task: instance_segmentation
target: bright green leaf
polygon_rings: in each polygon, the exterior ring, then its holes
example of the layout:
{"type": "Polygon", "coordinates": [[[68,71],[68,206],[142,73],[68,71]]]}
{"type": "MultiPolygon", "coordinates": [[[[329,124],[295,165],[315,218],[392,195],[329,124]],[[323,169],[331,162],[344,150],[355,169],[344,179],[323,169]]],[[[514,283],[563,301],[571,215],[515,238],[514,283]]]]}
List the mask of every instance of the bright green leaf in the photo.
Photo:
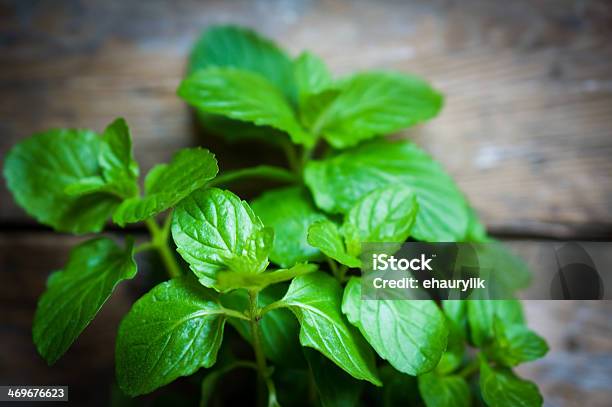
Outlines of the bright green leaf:
{"type": "Polygon", "coordinates": [[[348,254],[340,231],[336,224],[328,220],[314,222],[308,229],[308,244],[321,250],[324,254],[349,267],[356,268],[361,267],[361,261],[354,256],[348,254]]]}
{"type": "Polygon", "coordinates": [[[457,300],[442,300],[442,307],[445,314],[454,323],[461,328],[463,335],[466,331],[467,321],[467,301],[457,300]]]}
{"type": "Polygon", "coordinates": [[[468,321],[471,335],[472,343],[479,347],[484,345],[491,341],[494,337],[494,331],[493,324],[496,317],[502,324],[524,324],[524,319],[520,303],[515,300],[469,300],[467,304],[468,321]]]}
{"type": "Polygon", "coordinates": [[[4,172],[8,187],[18,204],[41,223],[48,225],[59,231],[76,233],[99,232],[120,202],[121,198],[107,193],[93,193],[85,195],[76,195],[65,192],[68,187],[83,180],[102,176],[102,169],[98,162],[102,140],[96,133],[85,130],[52,130],[32,136],[14,146],[5,157],[4,172]]]}
{"type": "Polygon", "coordinates": [[[337,98],[340,93],[339,89],[332,87],[319,93],[303,97],[300,101],[300,120],[304,127],[311,131],[317,120],[323,111],[337,98]]]}
{"type": "Polygon", "coordinates": [[[490,239],[485,243],[474,245],[480,266],[483,270],[487,268],[494,270],[494,276],[489,279],[489,284],[487,294],[490,298],[512,298],[519,289],[527,287],[531,279],[531,274],[527,265],[523,259],[514,253],[501,243],[490,239]]]}
{"type": "Polygon", "coordinates": [[[73,249],[68,262],[64,269],[51,275],[48,281],[47,289],[40,298],[33,323],[33,339],[39,352],[49,364],[55,363],[68,349],[74,341],[92,320],[109,297],[118,283],[126,279],[131,279],[136,273],[136,265],[133,259],[132,243],[125,249],[118,247],[115,242],[107,238],[97,238],[81,244],[73,249]]]}
{"type": "Polygon", "coordinates": [[[223,115],[232,119],[254,123],[259,126],[265,125],[281,130],[289,134],[294,143],[312,146],[315,139],[302,128],[290,104],[276,88],[267,80],[258,74],[233,68],[209,68],[196,72],[183,80],[178,90],[178,95],[191,105],[207,113],[223,115]]]}
{"type": "Polygon", "coordinates": [[[270,143],[280,148],[290,141],[288,135],[284,132],[269,126],[259,126],[252,123],[233,119],[220,115],[209,114],[201,110],[197,110],[196,115],[200,123],[208,133],[222,137],[230,143],[238,143],[244,141],[253,141],[270,143]]]}
{"type": "Polygon", "coordinates": [[[293,68],[299,96],[301,100],[308,96],[317,94],[327,89],[332,83],[332,77],[327,67],[322,59],[310,52],[306,51],[299,55],[294,62],[293,68]]]}
{"type": "Polygon", "coordinates": [[[106,128],[103,135],[103,141],[99,158],[100,164],[103,170],[104,177],[109,181],[126,178],[137,180],[139,173],[139,167],[132,154],[132,142],[127,124],[123,118],[117,119],[106,128]]]}
{"type": "Polygon", "coordinates": [[[499,362],[508,367],[512,367],[524,362],[532,361],[543,357],[548,351],[548,346],[543,338],[538,335],[521,324],[505,324],[499,318],[495,317],[493,325],[495,339],[490,352],[491,358],[499,362]]]}
{"type": "Polygon", "coordinates": [[[166,281],[155,287],[135,303],[120,325],[116,347],[116,366],[118,383],[123,391],[131,396],[148,393],[171,382],[181,376],[191,375],[201,367],[209,367],[214,364],[223,338],[223,330],[226,317],[221,306],[208,298],[207,291],[188,277],[166,281]]]}
{"type": "Polygon", "coordinates": [[[364,140],[380,135],[392,133],[429,119],[437,115],[442,106],[443,100],[442,96],[424,81],[418,78],[397,73],[383,72],[366,72],[354,76],[346,80],[339,95],[319,116],[313,126],[313,134],[320,134],[336,148],[345,148],[353,146],[364,140]]]}
{"type": "Polygon", "coordinates": [[[316,271],[318,267],[313,264],[307,264],[304,263],[296,265],[289,269],[283,269],[256,274],[244,271],[222,271],[217,273],[217,280],[214,286],[220,291],[227,291],[241,288],[249,290],[260,290],[270,285],[290,280],[298,276],[310,273],[316,271]]]}
{"type": "Polygon", "coordinates": [[[252,202],[252,208],[265,225],[273,228],[275,233],[275,239],[270,258],[273,262],[283,267],[289,267],[299,262],[311,261],[320,258],[320,252],[307,242],[307,234],[310,224],[327,218],[314,207],[306,191],[298,187],[290,187],[266,192],[252,202]]]}
{"type": "Polygon", "coordinates": [[[145,179],[146,195],[142,197],[134,197],[123,202],[116,211],[113,217],[114,222],[120,225],[142,221],[147,219],[172,207],[194,191],[205,186],[207,182],[214,178],[218,171],[216,158],[210,151],[200,148],[182,149],[176,153],[169,164],[164,164],[154,167],[145,179]]]}
{"type": "Polygon", "coordinates": [[[379,141],[362,145],[325,160],[308,162],[304,175],[306,183],[312,192],[317,206],[327,211],[335,213],[346,213],[361,198],[369,192],[383,186],[404,186],[416,193],[419,209],[411,234],[416,240],[431,241],[461,241],[465,236],[468,219],[467,207],[463,196],[453,181],[429,155],[410,142],[395,142],[379,141]]]}
{"type": "Polygon", "coordinates": [[[133,196],[137,194],[138,188],[136,181],[132,179],[118,179],[107,183],[102,177],[96,176],[81,179],[67,186],[64,190],[64,193],[72,197],[82,197],[94,194],[108,194],[113,195],[121,199],[133,196]]]}
{"type": "MultiPolygon", "coordinates": [[[[150,195],[154,193],[156,189],[158,190],[162,188],[164,182],[171,181],[167,175],[169,164],[165,163],[161,163],[154,166],[150,169],[145,178],[144,183],[145,191],[145,195],[150,195]],[[160,177],[162,180],[160,183],[160,177]]],[[[171,170],[170,174],[174,172],[174,175],[178,175],[175,171],[171,170]]]]}
{"type": "Polygon", "coordinates": [[[318,352],[305,348],[304,351],[316,389],[323,407],[353,407],[358,405],[360,395],[363,383],[353,378],[318,352]]]}
{"type": "Polygon", "coordinates": [[[466,315],[466,301],[454,300],[447,300],[443,302],[443,310],[447,320],[447,324],[449,332],[447,348],[435,369],[437,373],[445,375],[454,371],[460,366],[464,359],[466,344],[466,333],[465,328],[467,320],[466,315]]]}
{"type": "Polygon", "coordinates": [[[419,389],[427,407],[471,407],[471,395],[469,386],[465,379],[459,376],[454,375],[448,376],[439,376],[434,373],[427,373],[418,377],[419,389]]]}
{"type": "Polygon", "coordinates": [[[224,263],[232,273],[243,273],[255,274],[263,272],[269,264],[268,257],[273,245],[274,233],[272,228],[265,227],[253,232],[246,241],[241,255],[232,254],[223,258],[224,263]]]}
{"type": "Polygon", "coordinates": [[[348,324],[340,311],[341,299],[341,288],[337,281],[329,275],[321,272],[316,272],[295,278],[291,283],[288,291],[279,304],[291,309],[300,322],[300,341],[303,346],[314,348],[323,354],[355,378],[368,381],[376,385],[382,385],[376,375],[373,356],[368,346],[359,335],[348,324]]]}
{"type": "Polygon", "coordinates": [[[100,176],[92,176],[90,177],[82,178],[78,180],[71,184],[67,185],[64,189],[65,194],[76,197],[91,194],[91,193],[104,192],[108,186],[105,180],[100,176]]]}
{"type": "Polygon", "coordinates": [[[293,66],[289,57],[275,44],[270,40],[262,37],[254,31],[242,27],[223,25],[225,26],[215,26],[206,30],[194,46],[190,57],[188,69],[190,73],[210,67],[231,67],[253,72],[261,75],[273,84],[288,97],[292,98],[295,92],[295,87],[293,77],[293,66]]]}
{"type": "Polygon", "coordinates": [[[175,209],[173,217],[172,234],[179,253],[187,262],[202,284],[210,287],[215,284],[217,272],[228,270],[228,259],[249,255],[252,246],[248,244],[250,237],[264,228],[262,223],[247,204],[231,192],[215,188],[197,190],[182,201],[175,209]]]}
{"type": "Polygon", "coordinates": [[[521,379],[514,374],[511,370],[504,368],[492,368],[483,360],[480,370],[480,388],[484,400],[489,407],[538,407],[543,404],[543,400],[536,385],[529,381],[521,379]]]}
{"type": "Polygon", "coordinates": [[[433,301],[427,300],[380,300],[362,301],[360,279],[355,277],[349,281],[344,293],[342,310],[352,324],[358,327],[366,339],[383,359],[387,360],[396,369],[404,373],[412,375],[418,375],[431,370],[437,365],[447,345],[448,332],[444,315],[433,301]]]}
{"type": "Polygon", "coordinates": [[[417,214],[418,207],[414,193],[409,188],[401,186],[387,186],[372,191],[356,202],[349,212],[345,221],[356,226],[361,242],[404,242],[409,236],[417,214]]]}
{"type": "Polygon", "coordinates": [[[361,254],[362,250],[361,243],[361,239],[359,235],[359,231],[357,227],[351,223],[345,221],[341,227],[340,231],[344,238],[344,242],[346,247],[346,252],[351,256],[357,257],[361,254]]]}

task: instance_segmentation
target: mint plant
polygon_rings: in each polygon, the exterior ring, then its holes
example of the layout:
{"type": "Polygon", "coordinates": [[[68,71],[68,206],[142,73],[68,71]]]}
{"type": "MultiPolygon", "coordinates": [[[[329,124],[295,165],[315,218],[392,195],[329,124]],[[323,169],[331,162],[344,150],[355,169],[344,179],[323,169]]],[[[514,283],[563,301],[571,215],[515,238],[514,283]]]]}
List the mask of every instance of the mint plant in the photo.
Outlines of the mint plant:
{"type": "MultiPolygon", "coordinates": [[[[89,130],[52,130],[32,136],[15,146],[5,158],[4,175],[17,203],[38,221],[58,231],[77,234],[99,233],[110,220],[119,226],[143,222],[151,239],[136,245],[129,235],[122,243],[99,235],[75,247],[65,268],[50,275],[46,290],[40,298],[33,325],[33,339],[40,354],[50,365],[56,362],[89,324],[119,283],[137,275],[136,254],[150,250],[158,252],[169,278],[140,298],[121,322],[116,343],[116,375],[119,386],[129,396],[143,395],[203,368],[202,405],[215,398],[215,383],[236,367],[256,370],[260,403],[272,406],[309,402],[326,406],[357,405],[363,400],[379,405],[467,406],[482,403],[492,406],[541,406],[543,400],[535,384],[518,377],[511,368],[543,356],[548,351],[545,341],[526,327],[519,301],[363,301],[359,274],[362,242],[447,241],[487,242],[491,240],[452,178],[425,152],[408,140],[388,141],[383,136],[435,117],[444,103],[441,94],[420,78],[392,72],[372,71],[335,79],[319,57],[306,51],[293,60],[275,44],[244,28],[222,26],[209,29],[196,44],[177,94],[195,109],[202,126],[234,143],[254,138],[287,155],[287,168],[264,165],[219,173],[216,157],[203,147],[179,150],[169,163],[151,168],[140,191],[139,166],[133,158],[130,133],[126,121],[117,118],[101,135],[89,130]],[[266,191],[249,204],[225,188],[236,180],[268,178],[286,186],[266,191]],[[253,349],[253,360],[239,359],[223,346],[226,323],[236,330],[253,349]],[[231,356],[216,364],[220,350],[231,356]],[[311,383],[314,393],[298,382],[311,383]],[[173,247],[189,267],[179,262],[173,247]]],[[[506,256],[508,286],[516,290],[529,280],[521,263],[499,248],[483,256],[506,256]]]]}

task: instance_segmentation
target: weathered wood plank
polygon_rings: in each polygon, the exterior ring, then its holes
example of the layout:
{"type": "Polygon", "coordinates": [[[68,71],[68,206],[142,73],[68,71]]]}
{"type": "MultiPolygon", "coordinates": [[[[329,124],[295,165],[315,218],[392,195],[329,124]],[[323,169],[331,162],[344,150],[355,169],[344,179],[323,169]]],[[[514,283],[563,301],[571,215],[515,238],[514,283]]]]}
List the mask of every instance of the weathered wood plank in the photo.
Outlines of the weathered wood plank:
{"type": "MultiPolygon", "coordinates": [[[[50,270],[61,268],[67,259],[70,248],[84,239],[45,233],[12,233],[0,235],[0,282],[0,343],[11,352],[0,352],[0,383],[67,384],[71,386],[71,398],[77,405],[107,405],[108,393],[113,381],[114,340],[119,321],[133,303],[150,285],[154,259],[143,253],[138,256],[139,272],[137,279],[120,285],[100,314],[56,365],[48,368],[37,354],[31,340],[31,323],[38,297],[41,293],[50,270]],[[95,392],[90,386],[96,382],[95,392]]],[[[530,326],[548,340],[551,350],[547,357],[539,361],[521,366],[520,373],[538,383],[548,404],[563,406],[607,406],[612,396],[609,380],[612,374],[612,303],[608,301],[525,301],[525,312],[530,326]]],[[[528,251],[539,242],[534,242],[529,245],[513,244],[514,249],[528,251]]],[[[193,390],[194,386],[181,387],[184,381],[175,384],[180,391],[193,390]]],[[[225,336],[227,341],[233,331],[228,328],[225,336]]]]}
{"type": "MultiPolygon", "coordinates": [[[[48,3],[5,1],[0,6],[0,157],[20,138],[50,127],[87,127],[100,130],[116,116],[125,116],[133,128],[137,157],[146,169],[182,146],[212,142],[196,138],[188,110],[175,95],[189,48],[201,29],[212,23],[231,22],[252,26],[289,48],[294,55],[306,47],[322,55],[338,75],[367,68],[392,68],[425,76],[446,94],[446,109],[435,121],[406,132],[442,161],[495,232],[557,236],[609,236],[612,231],[612,47],[612,5],[604,1],[536,1],[490,2],[485,0],[393,2],[340,1],[236,2],[125,2],[118,0],[86,2],[68,1],[48,3]]],[[[259,157],[250,147],[224,148],[215,143],[223,168],[247,164],[259,157]]],[[[13,204],[3,182],[0,188],[0,223],[32,222],[13,204]]]]}

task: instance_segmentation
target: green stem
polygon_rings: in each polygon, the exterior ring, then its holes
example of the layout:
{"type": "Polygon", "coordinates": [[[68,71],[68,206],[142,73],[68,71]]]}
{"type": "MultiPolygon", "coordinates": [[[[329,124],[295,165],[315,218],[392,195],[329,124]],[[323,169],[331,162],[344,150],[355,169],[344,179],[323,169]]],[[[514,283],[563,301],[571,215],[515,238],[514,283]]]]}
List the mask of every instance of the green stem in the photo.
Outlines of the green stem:
{"type": "Polygon", "coordinates": [[[227,316],[232,317],[243,320],[250,321],[251,321],[251,318],[246,316],[245,314],[238,311],[226,308],[223,308],[223,311],[227,316]]]}
{"type": "Polygon", "coordinates": [[[181,269],[168,245],[169,227],[171,213],[170,211],[163,228],[160,228],[156,221],[152,218],[147,219],[145,223],[152,237],[152,242],[159,254],[170,278],[180,277],[182,274],[181,269]]]}
{"type": "Polygon", "coordinates": [[[226,172],[220,175],[208,183],[208,186],[215,186],[226,185],[240,179],[247,178],[265,178],[283,182],[292,183],[296,181],[296,176],[291,172],[283,168],[279,167],[264,165],[254,167],[235,170],[226,172]]]}
{"type": "Polygon", "coordinates": [[[251,333],[257,368],[258,372],[259,390],[258,403],[263,406],[264,396],[264,384],[268,391],[268,406],[277,404],[276,399],[276,392],[274,384],[270,377],[265,357],[261,340],[261,335],[259,329],[259,320],[262,316],[258,307],[258,292],[254,290],[249,290],[250,308],[250,319],[251,333]]]}
{"type": "Polygon", "coordinates": [[[134,252],[135,254],[146,251],[156,249],[156,245],[151,241],[147,241],[149,242],[145,242],[135,247],[134,252]]]}
{"type": "Polygon", "coordinates": [[[280,308],[286,307],[286,304],[280,300],[269,304],[259,310],[259,316],[260,318],[265,314],[270,311],[275,309],[280,308]]]}
{"type": "Polygon", "coordinates": [[[326,259],[331,271],[335,278],[339,280],[340,283],[340,278],[338,274],[338,266],[336,262],[332,258],[328,257],[326,257],[326,259]]]}
{"type": "Polygon", "coordinates": [[[348,270],[348,267],[345,265],[341,265],[338,270],[339,278],[341,284],[345,282],[346,278],[346,274],[348,270]]]}
{"type": "Polygon", "coordinates": [[[296,175],[300,176],[301,172],[301,166],[297,156],[296,148],[290,140],[286,139],[282,141],[282,147],[285,152],[289,166],[296,175]]]}
{"type": "Polygon", "coordinates": [[[477,357],[472,360],[458,372],[458,375],[465,378],[471,375],[477,371],[479,369],[480,365],[480,359],[477,357]]]}
{"type": "Polygon", "coordinates": [[[316,143],[313,147],[307,148],[304,149],[303,152],[301,160],[302,169],[306,164],[312,157],[314,153],[316,147],[316,143]]]}

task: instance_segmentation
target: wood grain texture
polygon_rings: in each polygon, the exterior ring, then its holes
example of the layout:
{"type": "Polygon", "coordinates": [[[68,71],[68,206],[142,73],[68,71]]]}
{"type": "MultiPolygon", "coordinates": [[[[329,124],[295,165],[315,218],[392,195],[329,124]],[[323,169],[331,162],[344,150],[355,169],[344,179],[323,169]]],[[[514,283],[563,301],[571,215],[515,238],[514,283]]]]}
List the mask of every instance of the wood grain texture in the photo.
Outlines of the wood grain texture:
{"type": "MultiPolygon", "coordinates": [[[[446,106],[439,119],[406,132],[444,163],[494,232],[563,237],[610,237],[612,226],[612,3],[597,0],[435,1],[392,2],[388,1],[168,1],[126,2],[121,0],[36,2],[0,1],[0,158],[22,137],[52,127],[85,127],[100,130],[116,116],[125,116],[133,130],[137,157],[145,169],[168,158],[175,149],[200,143],[214,146],[224,169],[259,161],[251,146],[230,148],[208,138],[198,139],[187,108],[175,95],[190,47],[200,31],[210,24],[229,22],[251,26],[288,48],[293,55],[307,47],[323,56],[337,75],[370,68],[393,69],[423,75],[446,94],[446,106]]],[[[21,224],[33,222],[12,201],[3,182],[0,188],[0,224],[21,224]]]]}
{"type": "MultiPolygon", "coordinates": [[[[31,339],[31,326],[37,299],[43,291],[46,279],[51,271],[62,267],[68,257],[69,249],[84,239],[45,233],[0,233],[0,334],[0,343],[11,352],[0,352],[0,383],[69,384],[73,405],[106,406],[113,387],[114,373],[114,341],[119,322],[134,301],[155,283],[156,257],[146,253],[138,254],[139,273],[135,279],[120,285],[97,317],[56,365],[49,368],[37,354],[31,339]]],[[[611,301],[525,301],[525,311],[530,327],[546,338],[552,350],[544,359],[523,365],[519,369],[521,374],[538,383],[548,406],[608,406],[612,395],[609,379],[612,375],[612,324],[611,301]]],[[[197,382],[181,379],[166,391],[193,392],[197,387],[197,382]]],[[[140,401],[145,403],[163,396],[163,389],[140,401]]],[[[534,242],[529,246],[513,245],[514,249],[528,251],[539,242],[534,242]]],[[[232,328],[227,328],[225,342],[236,338],[232,328]]],[[[121,236],[110,234],[117,239],[121,236]]]]}

